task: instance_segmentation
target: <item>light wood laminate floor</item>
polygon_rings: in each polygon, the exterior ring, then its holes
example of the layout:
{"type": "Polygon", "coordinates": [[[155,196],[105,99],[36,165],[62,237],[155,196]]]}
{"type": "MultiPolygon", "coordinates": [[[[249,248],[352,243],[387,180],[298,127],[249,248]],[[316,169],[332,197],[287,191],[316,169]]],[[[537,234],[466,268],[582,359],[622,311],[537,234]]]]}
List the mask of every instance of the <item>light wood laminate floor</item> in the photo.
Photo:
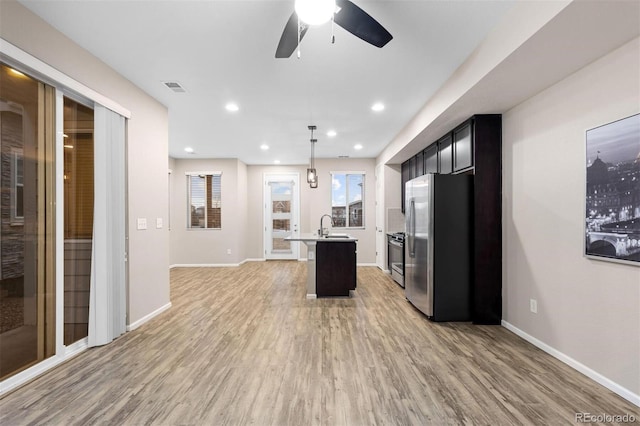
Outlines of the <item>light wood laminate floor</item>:
{"type": "Polygon", "coordinates": [[[171,309],[109,345],[87,351],[31,383],[0,400],[0,424],[84,425],[95,424],[122,425],[154,424],[161,425],[505,425],[529,424],[542,425],[575,424],[575,412],[640,415],[638,408],[499,326],[476,326],[466,323],[437,324],[428,321],[406,301],[402,289],[376,267],[358,267],[358,287],[352,299],[305,299],[306,264],[301,262],[272,261],[247,263],[237,268],[184,268],[171,270],[171,309]]]}

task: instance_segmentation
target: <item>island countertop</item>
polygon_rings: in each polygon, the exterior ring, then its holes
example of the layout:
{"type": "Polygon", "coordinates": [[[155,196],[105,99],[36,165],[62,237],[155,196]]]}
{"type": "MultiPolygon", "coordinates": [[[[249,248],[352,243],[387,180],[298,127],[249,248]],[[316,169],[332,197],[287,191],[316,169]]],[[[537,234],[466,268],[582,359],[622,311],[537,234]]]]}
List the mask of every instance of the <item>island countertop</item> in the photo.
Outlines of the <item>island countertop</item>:
{"type": "Polygon", "coordinates": [[[284,239],[290,241],[300,241],[305,243],[314,242],[352,242],[359,240],[347,234],[341,233],[337,233],[331,234],[327,237],[321,237],[316,234],[310,233],[293,233],[289,236],[284,239]]]}

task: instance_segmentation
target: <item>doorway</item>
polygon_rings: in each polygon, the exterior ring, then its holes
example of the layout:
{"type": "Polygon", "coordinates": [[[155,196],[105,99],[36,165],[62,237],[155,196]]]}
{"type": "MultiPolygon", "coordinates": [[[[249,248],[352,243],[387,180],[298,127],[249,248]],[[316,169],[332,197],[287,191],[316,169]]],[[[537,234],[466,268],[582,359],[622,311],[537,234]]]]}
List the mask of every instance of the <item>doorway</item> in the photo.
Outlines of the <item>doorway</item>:
{"type": "Polygon", "coordinates": [[[299,243],[285,240],[285,238],[298,231],[299,227],[299,173],[270,174],[265,172],[264,179],[264,252],[266,260],[277,259],[297,260],[299,256],[299,243]]]}

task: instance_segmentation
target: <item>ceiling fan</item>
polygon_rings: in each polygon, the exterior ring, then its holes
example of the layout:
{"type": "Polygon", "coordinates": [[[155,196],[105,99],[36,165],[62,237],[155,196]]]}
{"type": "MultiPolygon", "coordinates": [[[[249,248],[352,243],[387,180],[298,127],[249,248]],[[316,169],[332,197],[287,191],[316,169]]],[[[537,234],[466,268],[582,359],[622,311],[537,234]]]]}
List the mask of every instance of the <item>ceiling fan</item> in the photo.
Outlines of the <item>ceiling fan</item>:
{"type": "Polygon", "coordinates": [[[381,24],[360,8],[349,0],[296,0],[295,9],[285,26],[275,54],[275,58],[288,58],[295,50],[311,25],[318,25],[332,19],[334,23],[339,25],[346,30],[366,42],[380,48],[386,45],[393,37],[381,24]],[[324,17],[317,19],[308,15],[305,5],[319,6],[324,9],[324,17]]]}

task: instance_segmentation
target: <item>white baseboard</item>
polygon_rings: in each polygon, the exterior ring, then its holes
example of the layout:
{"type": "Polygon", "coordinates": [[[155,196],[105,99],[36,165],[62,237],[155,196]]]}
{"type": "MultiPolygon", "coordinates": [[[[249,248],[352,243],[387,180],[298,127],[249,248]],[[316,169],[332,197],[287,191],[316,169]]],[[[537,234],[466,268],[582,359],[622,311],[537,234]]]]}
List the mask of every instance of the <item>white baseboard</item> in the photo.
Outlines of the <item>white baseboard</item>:
{"type": "Polygon", "coordinates": [[[317,299],[317,294],[307,294],[306,297],[308,299],[317,299]]]}
{"type": "Polygon", "coordinates": [[[238,267],[242,264],[240,263],[230,263],[226,264],[176,264],[170,265],[170,269],[177,268],[207,268],[212,267],[210,268],[225,267],[238,267]]]}
{"type": "Polygon", "coordinates": [[[360,267],[369,267],[374,266],[372,267],[377,267],[379,266],[375,263],[357,263],[357,266],[360,267]]]}
{"type": "Polygon", "coordinates": [[[169,266],[170,269],[177,268],[190,268],[221,267],[238,267],[248,262],[263,262],[266,260],[262,258],[249,258],[237,263],[213,264],[173,264],[169,266]]]}
{"type": "Polygon", "coordinates": [[[149,314],[134,322],[128,325],[126,329],[128,331],[132,331],[139,327],[153,318],[159,315],[167,310],[171,308],[172,304],[170,302],[165,305],[157,309],[149,314]]]}
{"type": "Polygon", "coordinates": [[[583,364],[534,337],[519,329],[506,321],[502,320],[501,325],[520,337],[537,347],[576,370],[634,404],[640,407],[640,395],[636,394],[583,364]]]}

